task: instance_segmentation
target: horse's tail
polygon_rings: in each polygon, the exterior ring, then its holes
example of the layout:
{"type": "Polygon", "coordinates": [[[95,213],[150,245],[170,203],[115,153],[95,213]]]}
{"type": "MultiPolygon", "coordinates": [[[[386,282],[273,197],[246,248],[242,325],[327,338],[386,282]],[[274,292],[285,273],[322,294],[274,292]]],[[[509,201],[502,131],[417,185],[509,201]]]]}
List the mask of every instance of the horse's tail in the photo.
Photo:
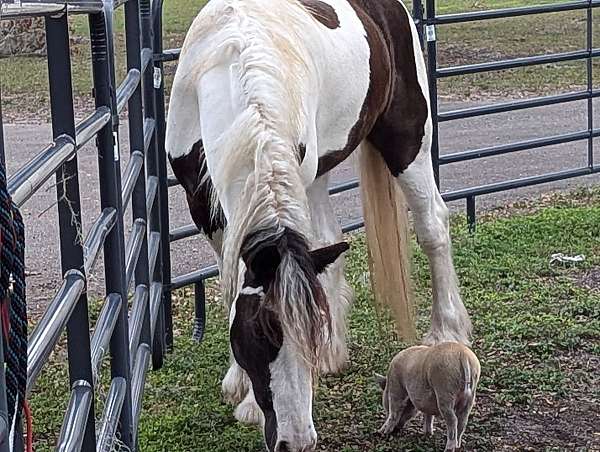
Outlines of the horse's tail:
{"type": "Polygon", "coordinates": [[[413,339],[415,335],[415,319],[410,277],[410,248],[407,210],[404,197],[397,182],[387,167],[381,155],[372,145],[365,141],[362,145],[359,153],[360,165],[360,179],[365,227],[368,245],[369,265],[376,307],[388,307],[395,321],[398,332],[405,340],[413,339]]]}

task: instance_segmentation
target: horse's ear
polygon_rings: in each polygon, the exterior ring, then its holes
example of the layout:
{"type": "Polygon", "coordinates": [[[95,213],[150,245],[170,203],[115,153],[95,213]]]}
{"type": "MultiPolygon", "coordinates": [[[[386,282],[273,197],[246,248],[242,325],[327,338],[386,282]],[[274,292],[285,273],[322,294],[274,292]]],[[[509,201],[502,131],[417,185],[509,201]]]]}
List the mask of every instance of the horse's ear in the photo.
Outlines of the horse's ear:
{"type": "Polygon", "coordinates": [[[341,242],[321,248],[311,251],[310,254],[317,274],[323,272],[327,266],[333,263],[341,254],[349,249],[348,243],[344,242],[341,242]]]}
{"type": "Polygon", "coordinates": [[[375,381],[379,387],[383,390],[385,390],[387,383],[387,378],[381,374],[375,373],[374,375],[375,381]]]}

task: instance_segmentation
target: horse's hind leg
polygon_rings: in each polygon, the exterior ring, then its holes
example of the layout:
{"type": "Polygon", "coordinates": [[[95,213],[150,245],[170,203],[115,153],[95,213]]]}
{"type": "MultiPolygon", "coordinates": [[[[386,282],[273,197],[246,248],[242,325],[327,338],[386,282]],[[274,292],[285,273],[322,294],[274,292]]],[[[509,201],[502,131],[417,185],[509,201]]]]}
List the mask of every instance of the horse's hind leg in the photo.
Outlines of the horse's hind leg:
{"type": "MultiPolygon", "coordinates": [[[[326,374],[336,373],[341,371],[348,363],[348,354],[346,342],[346,330],[347,314],[352,298],[352,290],[345,280],[344,271],[344,258],[339,258],[320,275],[320,280],[324,288],[329,305],[332,321],[332,336],[324,353],[321,362],[321,371],[326,374]]],[[[313,246],[322,246],[334,244],[342,239],[342,231],[334,212],[328,192],[329,175],[325,174],[317,179],[308,190],[308,195],[311,219],[313,226],[314,237],[319,243],[313,243],[313,246]]]]}
{"type": "Polygon", "coordinates": [[[414,218],[414,225],[419,243],[428,258],[432,277],[433,297],[431,329],[423,342],[431,344],[447,341],[456,341],[468,344],[471,330],[470,319],[461,299],[452,256],[449,229],[449,212],[435,184],[431,158],[429,150],[430,134],[427,133],[423,141],[423,145],[415,160],[398,176],[398,180],[414,218]]]}

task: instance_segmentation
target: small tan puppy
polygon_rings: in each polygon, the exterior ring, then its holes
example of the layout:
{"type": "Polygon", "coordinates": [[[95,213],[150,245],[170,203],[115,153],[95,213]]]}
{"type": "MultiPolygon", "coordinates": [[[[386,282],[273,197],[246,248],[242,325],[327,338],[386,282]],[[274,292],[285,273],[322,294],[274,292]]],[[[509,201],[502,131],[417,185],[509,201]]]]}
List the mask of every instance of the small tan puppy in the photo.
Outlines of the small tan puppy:
{"type": "Polygon", "coordinates": [[[474,404],[477,386],[480,375],[480,364],[475,354],[465,344],[446,342],[431,346],[413,346],[398,353],[391,362],[387,377],[376,375],[377,380],[383,391],[383,403],[387,418],[379,433],[387,435],[400,428],[419,411],[424,412],[424,432],[432,435],[434,416],[441,416],[447,425],[447,441],[445,451],[454,451],[461,446],[462,436],[465,430],[470,412],[474,404]]]}

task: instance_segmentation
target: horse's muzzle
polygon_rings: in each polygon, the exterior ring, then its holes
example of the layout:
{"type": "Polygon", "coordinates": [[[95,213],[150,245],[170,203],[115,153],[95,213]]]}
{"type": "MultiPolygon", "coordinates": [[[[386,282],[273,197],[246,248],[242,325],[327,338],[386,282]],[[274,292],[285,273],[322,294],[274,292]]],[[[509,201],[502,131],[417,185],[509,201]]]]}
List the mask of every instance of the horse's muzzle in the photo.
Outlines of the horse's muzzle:
{"type": "Polygon", "coordinates": [[[275,452],[311,452],[315,451],[316,447],[317,441],[316,435],[311,435],[307,441],[298,441],[294,444],[287,441],[278,441],[275,448],[275,452]]]}

